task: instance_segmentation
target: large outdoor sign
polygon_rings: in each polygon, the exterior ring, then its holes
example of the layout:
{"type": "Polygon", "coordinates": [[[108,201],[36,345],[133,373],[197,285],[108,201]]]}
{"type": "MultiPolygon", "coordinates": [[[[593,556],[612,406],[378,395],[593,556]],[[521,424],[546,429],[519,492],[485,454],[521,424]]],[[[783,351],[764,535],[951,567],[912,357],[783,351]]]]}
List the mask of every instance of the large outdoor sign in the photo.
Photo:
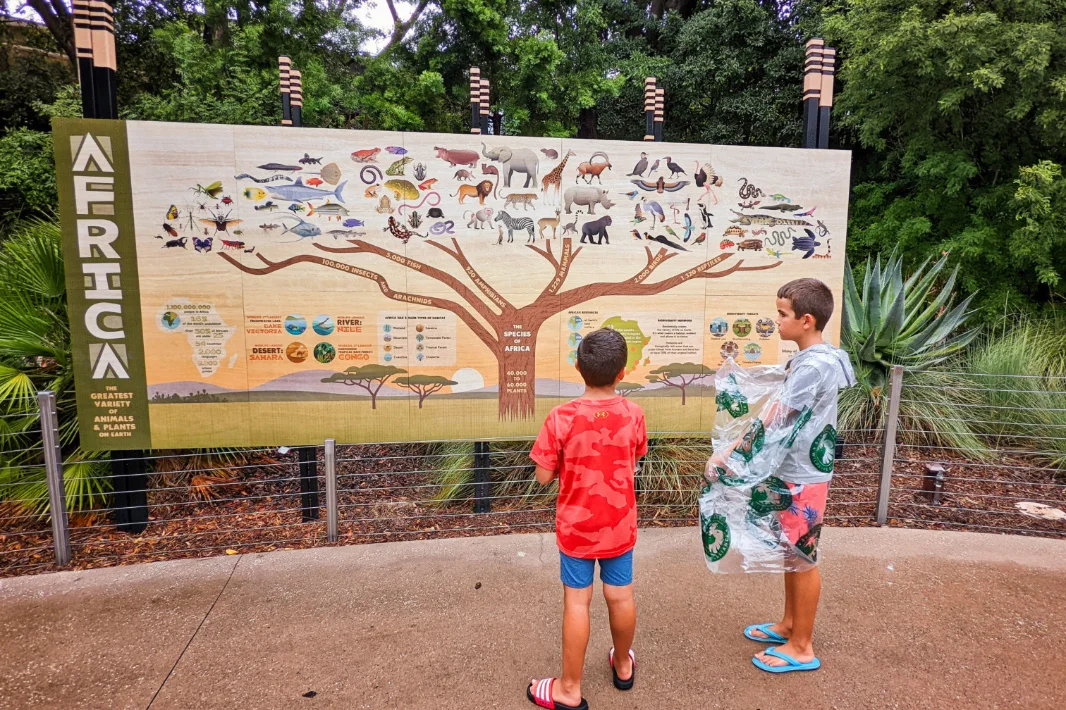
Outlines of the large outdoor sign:
{"type": "MultiPolygon", "coordinates": [[[[839,300],[842,285],[850,159],[847,152],[676,144],[60,119],[54,127],[82,445],[91,449],[170,448],[317,443],[484,438],[534,434],[550,407],[583,391],[574,363],[580,339],[595,328],[612,327],[627,337],[631,353],[620,391],[641,404],[656,432],[706,432],[716,410],[709,374],[729,356],[744,364],[773,364],[789,356],[791,344],[780,342],[774,321],[776,289],[787,280],[810,275],[828,283],[839,300]]],[[[827,329],[838,340],[839,315],[827,329]]]]}

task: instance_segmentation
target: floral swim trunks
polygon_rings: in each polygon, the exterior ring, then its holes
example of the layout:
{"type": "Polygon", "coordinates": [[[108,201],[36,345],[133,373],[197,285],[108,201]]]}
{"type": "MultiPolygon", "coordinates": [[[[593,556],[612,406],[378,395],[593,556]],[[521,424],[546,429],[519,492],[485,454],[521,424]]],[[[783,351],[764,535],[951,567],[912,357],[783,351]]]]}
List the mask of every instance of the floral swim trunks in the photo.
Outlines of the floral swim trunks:
{"type": "Polygon", "coordinates": [[[797,484],[785,482],[791,495],[791,506],[776,513],[781,526],[783,536],[787,538],[791,546],[791,550],[798,560],[814,566],[818,561],[818,546],[827,500],[829,482],[810,484],[797,484]]]}

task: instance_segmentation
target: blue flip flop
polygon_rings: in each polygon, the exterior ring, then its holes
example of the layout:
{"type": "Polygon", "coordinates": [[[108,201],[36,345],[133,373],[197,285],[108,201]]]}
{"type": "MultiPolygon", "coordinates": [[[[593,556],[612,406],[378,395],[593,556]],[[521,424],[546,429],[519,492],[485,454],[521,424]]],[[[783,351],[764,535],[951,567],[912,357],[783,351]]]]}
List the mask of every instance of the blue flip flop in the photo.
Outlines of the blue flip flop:
{"type": "Polygon", "coordinates": [[[803,663],[788,655],[780,652],[776,647],[769,647],[763,653],[783,660],[788,664],[784,666],[771,666],[754,657],[752,659],[754,665],[761,670],[772,673],[785,673],[797,671],[812,671],[820,668],[821,664],[819,658],[814,658],[811,662],[803,663]]]}
{"type": "Polygon", "coordinates": [[[772,623],[766,623],[747,627],[744,631],[744,636],[749,639],[757,642],[781,644],[786,643],[787,639],[770,630],[772,623]],[[761,637],[752,635],[752,630],[757,630],[767,635],[761,637]]]}

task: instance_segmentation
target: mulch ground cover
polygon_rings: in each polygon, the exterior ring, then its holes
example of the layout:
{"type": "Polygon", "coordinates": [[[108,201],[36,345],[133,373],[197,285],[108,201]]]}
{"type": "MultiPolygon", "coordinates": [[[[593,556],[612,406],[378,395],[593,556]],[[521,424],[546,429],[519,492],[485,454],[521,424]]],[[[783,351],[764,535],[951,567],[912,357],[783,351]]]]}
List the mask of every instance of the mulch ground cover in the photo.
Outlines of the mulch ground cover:
{"type": "MultiPolygon", "coordinates": [[[[494,488],[490,512],[474,513],[474,487],[460,488],[459,500],[443,504],[433,498],[440,490],[432,457],[423,445],[367,445],[337,449],[339,525],[337,543],[327,542],[324,480],[320,463],[318,520],[304,521],[296,453],[276,454],[207,481],[176,480],[173,474],[149,474],[149,525],[139,534],[117,530],[107,512],[73,517],[71,524],[72,564],[64,569],[80,569],[163,560],[313,547],[552,530],[554,514],[549,496],[527,496],[513,486],[494,488]]],[[[1066,521],[1045,520],[1021,514],[1014,503],[1033,500],[1066,510],[1066,477],[1040,461],[1012,455],[976,462],[930,450],[901,446],[896,458],[889,501],[888,524],[893,526],[1066,537],[1066,521]],[[936,506],[922,490],[924,466],[936,462],[946,467],[942,498],[936,506]]],[[[875,519],[881,457],[880,446],[850,441],[837,465],[826,519],[833,526],[873,526],[875,519]]],[[[56,570],[49,523],[0,509],[0,577],[56,570]]],[[[650,494],[637,497],[642,527],[693,525],[699,515],[694,504],[662,504],[650,494]]],[[[693,480],[693,501],[700,482],[693,480]]]]}

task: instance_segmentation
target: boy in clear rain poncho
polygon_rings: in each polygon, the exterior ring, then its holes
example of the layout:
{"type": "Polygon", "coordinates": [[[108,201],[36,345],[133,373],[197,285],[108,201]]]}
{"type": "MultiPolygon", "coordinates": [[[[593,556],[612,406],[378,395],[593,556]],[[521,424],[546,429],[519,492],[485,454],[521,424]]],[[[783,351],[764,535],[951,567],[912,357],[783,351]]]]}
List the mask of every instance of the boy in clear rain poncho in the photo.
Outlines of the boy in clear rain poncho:
{"type": "Polygon", "coordinates": [[[753,657],[753,664],[765,671],[775,673],[817,669],[820,665],[812,646],[813,628],[821,584],[818,568],[818,544],[835,457],[838,390],[856,383],[847,353],[824,342],[821,334],[833,310],[833,297],[827,286],[816,279],[800,279],[785,284],[777,293],[778,327],[781,339],[795,341],[801,350],[785,366],[741,368],[730,358],[715,376],[718,409],[712,441],[715,453],[706,466],[707,483],[700,497],[701,530],[707,566],[714,572],[784,572],[786,597],[781,622],[750,625],[743,633],[751,640],[774,645],[753,657]]]}

